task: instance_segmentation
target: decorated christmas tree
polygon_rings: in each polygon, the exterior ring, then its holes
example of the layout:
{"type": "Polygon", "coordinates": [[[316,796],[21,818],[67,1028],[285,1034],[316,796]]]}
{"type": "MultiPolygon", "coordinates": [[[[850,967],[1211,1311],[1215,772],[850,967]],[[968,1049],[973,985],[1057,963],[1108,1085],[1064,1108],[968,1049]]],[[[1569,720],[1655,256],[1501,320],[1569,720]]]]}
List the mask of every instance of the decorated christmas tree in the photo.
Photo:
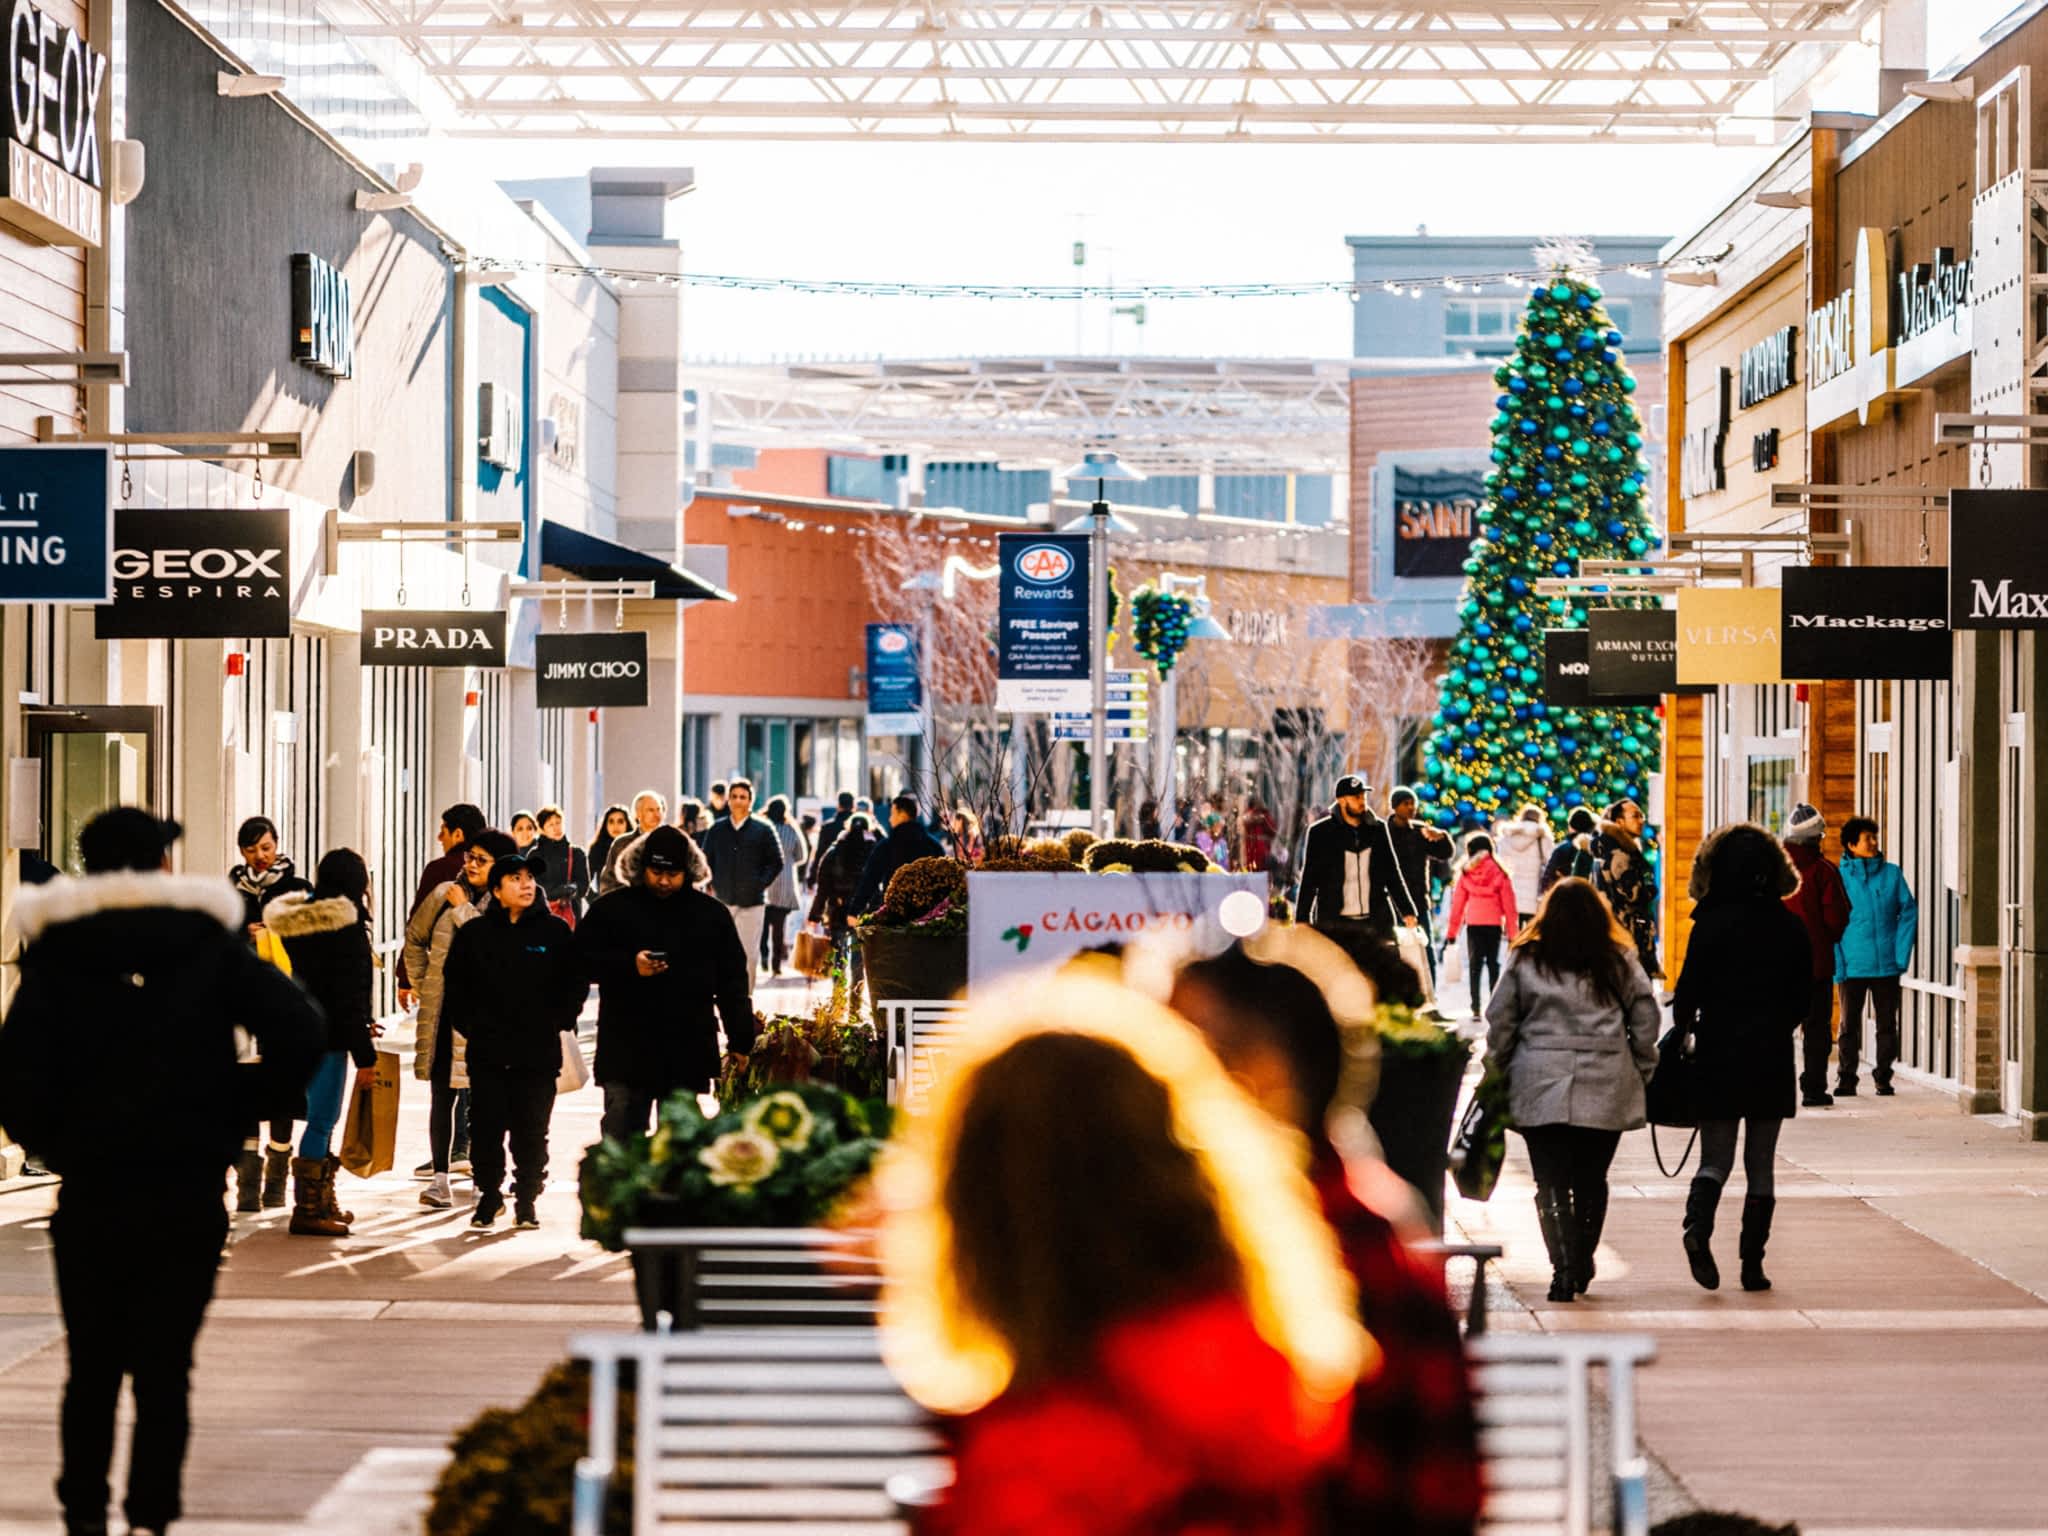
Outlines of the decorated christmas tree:
{"type": "Polygon", "coordinates": [[[1465,565],[1459,627],[1424,753],[1423,805],[1442,826],[1468,824],[1514,813],[1525,800],[1546,806],[1555,821],[1583,802],[1598,809],[1624,796],[1642,800],[1660,749],[1655,709],[1551,707],[1544,702],[1543,631],[1586,627],[1586,599],[1538,593],[1539,579],[1578,575],[1580,560],[1641,558],[1659,541],[1648,512],[1649,479],[1633,379],[1623,360],[1622,339],[1602,305],[1588,248],[1573,243],[1547,245],[1536,252],[1544,278],[1531,291],[1513,355],[1495,370],[1498,394],[1485,512],[1465,565]]]}

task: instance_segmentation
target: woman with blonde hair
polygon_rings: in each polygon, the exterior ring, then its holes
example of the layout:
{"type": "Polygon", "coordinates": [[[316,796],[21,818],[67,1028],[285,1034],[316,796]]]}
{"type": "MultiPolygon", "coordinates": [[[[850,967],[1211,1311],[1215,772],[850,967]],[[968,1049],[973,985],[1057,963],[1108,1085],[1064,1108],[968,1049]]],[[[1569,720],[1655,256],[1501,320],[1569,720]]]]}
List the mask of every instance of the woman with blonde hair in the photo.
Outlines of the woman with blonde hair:
{"type": "Polygon", "coordinates": [[[910,1393],[954,1422],[956,1482],[924,1530],[989,1536],[1056,1531],[1065,1536],[1303,1536],[1316,1529],[1327,1480],[1344,1463],[1350,1393],[1377,1352],[1358,1324],[1351,1289],[1289,1137],[1237,1090],[1198,1033],[1171,1011],[1101,976],[1068,973],[978,1007],[969,1045],[953,1057],[929,1115],[911,1126],[882,1171],[885,1354],[910,1393]]]}

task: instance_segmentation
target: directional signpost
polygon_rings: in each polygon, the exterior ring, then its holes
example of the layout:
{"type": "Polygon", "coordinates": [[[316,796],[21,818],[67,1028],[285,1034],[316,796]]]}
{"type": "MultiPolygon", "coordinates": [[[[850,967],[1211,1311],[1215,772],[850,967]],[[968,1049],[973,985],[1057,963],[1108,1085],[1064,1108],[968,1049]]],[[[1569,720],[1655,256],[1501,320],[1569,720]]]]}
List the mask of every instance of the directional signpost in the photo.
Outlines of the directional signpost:
{"type": "MultiPolygon", "coordinates": [[[[1108,670],[1105,679],[1105,738],[1110,743],[1145,741],[1149,739],[1149,678],[1145,672],[1134,670],[1108,670]]],[[[1085,710],[1050,711],[1051,732],[1054,740],[1090,740],[1092,732],[1092,712],[1085,710]]]]}

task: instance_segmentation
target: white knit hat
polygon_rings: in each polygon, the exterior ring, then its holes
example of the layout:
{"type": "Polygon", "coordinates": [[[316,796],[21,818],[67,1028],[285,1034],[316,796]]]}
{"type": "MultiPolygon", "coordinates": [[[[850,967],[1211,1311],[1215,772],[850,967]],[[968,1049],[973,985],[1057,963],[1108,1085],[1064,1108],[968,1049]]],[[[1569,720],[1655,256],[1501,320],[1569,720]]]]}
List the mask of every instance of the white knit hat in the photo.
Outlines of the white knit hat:
{"type": "Polygon", "coordinates": [[[1794,806],[1787,821],[1783,837],[1785,843],[1819,842],[1825,834],[1826,825],[1820,812],[1809,804],[1801,803],[1794,806]]]}

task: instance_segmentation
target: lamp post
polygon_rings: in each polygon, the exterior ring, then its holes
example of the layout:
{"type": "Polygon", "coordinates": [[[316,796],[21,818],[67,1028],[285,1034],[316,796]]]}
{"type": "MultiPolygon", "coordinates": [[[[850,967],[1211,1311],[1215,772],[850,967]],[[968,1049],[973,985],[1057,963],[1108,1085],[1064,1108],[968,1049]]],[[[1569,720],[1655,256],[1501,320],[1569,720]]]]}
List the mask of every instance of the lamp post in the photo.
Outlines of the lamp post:
{"type": "MultiPolygon", "coordinates": [[[[1154,783],[1156,792],[1163,796],[1162,815],[1170,825],[1170,814],[1177,799],[1175,752],[1177,729],[1177,671],[1169,669],[1161,678],[1153,719],[1154,783]]],[[[1184,576],[1163,571],[1157,581],[1161,592],[1171,595],[1185,591],[1193,608],[1187,631],[1187,640],[1231,640],[1228,631],[1212,617],[1205,575],[1184,576]]]]}
{"type": "MultiPolygon", "coordinates": [[[[1120,462],[1115,452],[1091,452],[1063,475],[1070,491],[1092,479],[1095,483],[1095,495],[1084,525],[1090,537],[1089,651],[1091,686],[1090,785],[1090,827],[1097,837],[1105,836],[1107,759],[1106,718],[1108,599],[1108,537],[1112,516],[1105,488],[1108,482],[1143,482],[1144,474],[1120,462]]],[[[1078,518],[1064,527],[1072,531],[1083,524],[1078,518]]]]}

